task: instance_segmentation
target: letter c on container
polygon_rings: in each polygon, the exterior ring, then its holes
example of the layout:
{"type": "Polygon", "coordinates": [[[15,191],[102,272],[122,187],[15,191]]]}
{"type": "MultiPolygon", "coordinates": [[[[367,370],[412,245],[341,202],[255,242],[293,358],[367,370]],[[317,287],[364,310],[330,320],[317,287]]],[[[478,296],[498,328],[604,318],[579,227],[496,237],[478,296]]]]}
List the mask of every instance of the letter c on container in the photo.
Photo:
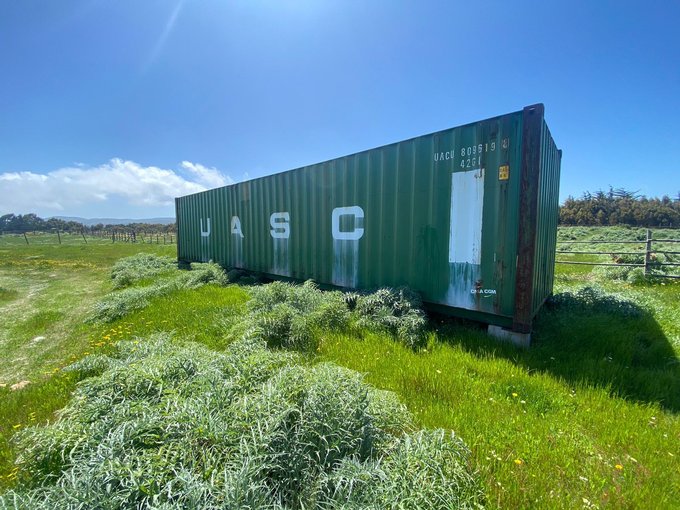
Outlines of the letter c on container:
{"type": "Polygon", "coordinates": [[[332,210],[332,235],[334,240],[358,240],[363,236],[364,228],[356,226],[357,220],[364,218],[364,212],[362,208],[358,206],[350,206],[346,207],[339,207],[332,210]],[[353,231],[340,231],[340,217],[349,215],[354,216],[355,220],[355,226],[353,231]]]}

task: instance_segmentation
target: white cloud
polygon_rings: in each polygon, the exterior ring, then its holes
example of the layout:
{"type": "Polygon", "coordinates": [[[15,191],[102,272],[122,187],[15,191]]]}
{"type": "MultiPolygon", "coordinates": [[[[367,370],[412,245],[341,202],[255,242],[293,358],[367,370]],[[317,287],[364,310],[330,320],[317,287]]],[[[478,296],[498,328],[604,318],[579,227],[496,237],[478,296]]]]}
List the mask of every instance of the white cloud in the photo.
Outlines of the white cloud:
{"type": "Polygon", "coordinates": [[[0,214],[26,212],[36,212],[43,215],[58,214],[65,211],[74,213],[80,210],[105,209],[112,209],[104,206],[115,204],[116,211],[122,208],[119,216],[125,216],[127,206],[139,211],[167,209],[174,205],[174,197],[202,191],[206,189],[233,183],[232,179],[220,173],[217,169],[186,161],[181,163],[185,176],[176,171],[152,166],[144,167],[134,162],[115,158],[97,167],[78,166],[58,169],[44,174],[29,172],[12,172],[0,173],[0,214]]]}
{"type": "Polygon", "coordinates": [[[233,179],[220,173],[217,169],[213,167],[209,168],[199,164],[192,163],[188,161],[182,161],[181,166],[186,170],[192,173],[196,178],[197,182],[202,184],[210,188],[215,187],[219,187],[234,183],[233,179]]]}

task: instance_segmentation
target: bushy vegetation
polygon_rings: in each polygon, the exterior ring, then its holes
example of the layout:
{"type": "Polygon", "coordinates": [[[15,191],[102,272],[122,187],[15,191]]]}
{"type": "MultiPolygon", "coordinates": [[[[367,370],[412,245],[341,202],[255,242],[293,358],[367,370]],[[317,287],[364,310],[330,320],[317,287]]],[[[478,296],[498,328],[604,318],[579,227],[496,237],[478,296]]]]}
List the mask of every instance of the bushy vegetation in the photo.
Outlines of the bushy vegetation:
{"type": "Polygon", "coordinates": [[[167,233],[172,233],[176,232],[176,223],[167,224],[133,223],[124,225],[116,224],[104,224],[100,223],[89,227],[79,222],[69,220],[69,221],[53,217],[46,219],[41,218],[34,213],[27,214],[7,214],[0,216],[0,231],[25,232],[47,232],[57,230],[74,233],[87,232],[96,232],[104,230],[126,233],[140,232],[167,233]]]}
{"type": "Polygon", "coordinates": [[[171,271],[165,278],[159,278],[147,285],[138,287],[129,287],[109,293],[95,304],[88,318],[89,322],[110,322],[126,315],[132,311],[147,307],[151,298],[161,296],[180,289],[193,289],[209,283],[224,285],[228,282],[226,274],[219,265],[212,263],[192,263],[188,270],[179,271],[168,257],[138,254],[133,256],[121,259],[113,268],[111,275],[115,288],[124,287],[153,275],[157,275],[171,271]]]}
{"type": "Polygon", "coordinates": [[[115,289],[127,287],[140,280],[147,278],[153,277],[177,268],[177,263],[174,258],[167,256],[161,256],[151,253],[140,253],[130,257],[122,258],[115,263],[111,271],[111,279],[115,289]]]}
{"type": "Polygon", "coordinates": [[[357,296],[354,312],[357,317],[357,325],[376,331],[385,331],[395,336],[406,345],[413,348],[422,345],[425,339],[426,320],[422,311],[422,303],[418,295],[406,288],[402,287],[397,289],[385,288],[380,289],[373,293],[357,296]]]}
{"type": "MultiPolygon", "coordinates": [[[[248,314],[234,325],[235,336],[251,330],[262,336],[270,347],[291,348],[302,351],[314,351],[321,331],[341,331],[366,329],[387,332],[411,348],[421,347],[425,341],[426,322],[419,296],[406,288],[393,289],[383,288],[371,293],[344,293],[337,291],[323,291],[311,280],[301,285],[277,282],[250,288],[251,299],[247,306],[248,314]]],[[[179,271],[171,258],[142,253],[118,260],[112,268],[111,277],[115,289],[121,289],[110,293],[96,303],[88,319],[92,322],[110,322],[147,306],[150,299],[181,289],[194,288],[210,283],[224,285],[231,281],[239,281],[249,285],[257,280],[237,269],[226,272],[215,263],[192,263],[187,271],[179,271]],[[158,277],[146,285],[133,286],[154,276],[158,277]]]]}
{"type": "Polygon", "coordinates": [[[316,508],[330,509],[363,508],[480,508],[483,501],[481,486],[468,466],[468,450],[459,438],[441,430],[412,432],[412,417],[393,393],[378,390],[366,384],[358,373],[327,363],[310,366],[300,365],[294,354],[268,350],[265,341],[252,335],[234,343],[222,355],[195,344],[181,345],[162,336],[118,344],[114,354],[89,356],[68,368],[84,377],[70,403],[61,411],[59,420],[49,426],[28,428],[18,434],[20,485],[0,498],[0,508],[249,508],[253,509],[316,508]]]}
{"type": "Polygon", "coordinates": [[[652,227],[680,227],[680,194],[674,200],[666,196],[659,198],[648,198],[626,190],[610,188],[608,192],[600,191],[593,193],[585,192],[581,198],[568,197],[560,208],[559,221],[561,225],[580,225],[584,226],[605,225],[622,225],[652,227]]]}
{"type": "Polygon", "coordinates": [[[21,215],[7,214],[0,216],[0,231],[28,232],[29,231],[39,231],[43,232],[57,229],[61,231],[76,232],[81,232],[85,228],[83,224],[73,221],[67,221],[56,218],[50,218],[46,220],[39,217],[33,213],[21,215]]]}
{"type": "Polygon", "coordinates": [[[643,311],[633,302],[605,292],[600,288],[587,286],[580,289],[575,292],[565,292],[559,293],[551,297],[548,302],[548,306],[559,307],[566,310],[576,310],[581,312],[588,311],[592,313],[601,313],[624,317],[642,317],[643,311]]]}
{"type": "Polygon", "coordinates": [[[247,304],[248,314],[241,324],[241,328],[249,328],[261,335],[270,347],[283,347],[309,351],[315,348],[318,337],[315,333],[323,329],[343,330],[347,328],[350,318],[349,311],[340,292],[323,292],[310,280],[300,286],[282,282],[274,282],[267,285],[250,288],[251,299],[247,304]]]}
{"type": "Polygon", "coordinates": [[[409,347],[416,348],[424,344],[426,329],[426,323],[419,296],[405,288],[395,289],[383,288],[371,293],[344,293],[337,291],[321,291],[313,281],[308,281],[301,285],[278,282],[250,288],[251,299],[248,303],[248,316],[241,322],[239,332],[244,328],[251,328],[263,335],[269,346],[284,347],[310,351],[315,349],[321,332],[326,331],[338,332],[351,330],[356,333],[363,329],[388,333],[409,347]]]}

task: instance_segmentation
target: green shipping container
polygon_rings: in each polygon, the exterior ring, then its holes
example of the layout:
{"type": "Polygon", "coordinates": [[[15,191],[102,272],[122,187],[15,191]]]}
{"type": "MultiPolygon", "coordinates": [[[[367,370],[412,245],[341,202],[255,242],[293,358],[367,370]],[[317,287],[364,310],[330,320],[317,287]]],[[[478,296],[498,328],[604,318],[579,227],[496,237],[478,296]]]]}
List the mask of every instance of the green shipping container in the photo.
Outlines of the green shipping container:
{"type": "Polygon", "coordinates": [[[176,198],[179,261],[215,261],[227,268],[235,267],[296,280],[312,279],[321,284],[360,289],[405,285],[419,292],[428,306],[453,315],[474,319],[521,333],[530,333],[532,319],[551,292],[553,282],[561,156],[544,121],[544,106],[538,103],[520,111],[261,178],[176,198]]]}

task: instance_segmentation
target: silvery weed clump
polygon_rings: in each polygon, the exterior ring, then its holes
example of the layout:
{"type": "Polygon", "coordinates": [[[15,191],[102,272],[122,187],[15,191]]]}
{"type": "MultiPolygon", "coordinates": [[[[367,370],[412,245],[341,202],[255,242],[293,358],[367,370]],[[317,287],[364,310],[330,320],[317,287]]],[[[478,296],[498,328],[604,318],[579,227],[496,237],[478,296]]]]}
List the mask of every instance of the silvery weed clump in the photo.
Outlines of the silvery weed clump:
{"type": "MultiPolygon", "coordinates": [[[[250,329],[257,331],[271,346],[310,351],[316,347],[318,332],[324,330],[344,331],[350,329],[358,330],[362,328],[389,333],[411,348],[418,348],[425,340],[426,320],[421,308],[422,304],[418,295],[406,288],[382,288],[372,293],[323,291],[310,279],[302,285],[279,282],[249,287],[248,317],[235,327],[239,335],[250,329]]],[[[255,283],[255,279],[238,270],[233,269],[227,273],[216,263],[191,263],[188,271],[179,270],[171,259],[154,255],[140,254],[121,259],[114,265],[111,275],[115,290],[95,304],[87,320],[91,322],[111,322],[149,305],[150,299],[168,294],[178,289],[197,288],[206,284],[224,285],[249,278],[248,285],[255,283]],[[131,286],[137,282],[154,276],[158,277],[146,286],[131,286]]]]}
{"type": "MultiPolygon", "coordinates": [[[[95,304],[87,320],[91,322],[111,322],[124,316],[131,312],[148,306],[150,299],[181,289],[192,289],[208,284],[226,285],[228,281],[224,271],[218,264],[212,263],[192,263],[189,270],[181,271],[175,268],[168,277],[155,279],[150,285],[135,287],[126,287],[108,294],[95,304]]],[[[112,276],[115,287],[120,279],[131,282],[127,285],[144,278],[133,279],[128,274],[131,268],[137,267],[139,261],[151,260],[137,255],[121,259],[118,263],[122,269],[118,272],[115,267],[112,276]]],[[[163,259],[161,256],[155,259],[163,259]]]]}
{"type": "Polygon", "coordinates": [[[608,294],[598,287],[593,287],[587,286],[575,292],[564,292],[556,294],[549,299],[547,303],[551,308],[562,308],[568,310],[576,310],[616,315],[624,317],[640,317],[644,315],[644,310],[631,301],[613,294],[608,294]]]}
{"type": "Polygon", "coordinates": [[[413,348],[422,345],[425,339],[426,319],[422,311],[422,303],[418,294],[405,287],[398,288],[382,288],[373,293],[357,296],[354,312],[358,319],[357,324],[362,327],[377,330],[384,330],[394,335],[406,345],[413,348]]]}
{"type": "Polygon", "coordinates": [[[140,253],[133,256],[122,258],[117,261],[112,268],[111,275],[113,286],[116,289],[127,287],[138,281],[146,278],[150,278],[177,268],[177,263],[174,258],[167,256],[162,256],[146,253],[140,253]]]}
{"type": "Polygon", "coordinates": [[[357,331],[363,328],[392,335],[410,348],[416,348],[424,344],[427,322],[421,308],[422,304],[417,294],[405,288],[382,288],[372,293],[321,291],[313,281],[308,281],[301,285],[277,282],[250,289],[251,299],[248,303],[249,315],[244,322],[261,332],[270,346],[294,348],[300,350],[311,350],[316,346],[317,332],[330,330],[341,331],[351,329],[357,331]]]}
{"type": "Polygon", "coordinates": [[[251,298],[248,302],[248,315],[243,322],[253,329],[259,331],[270,347],[282,347],[303,350],[311,350],[316,346],[317,331],[324,329],[344,330],[349,325],[350,313],[340,292],[322,292],[313,281],[307,281],[302,286],[281,282],[274,282],[263,286],[253,287],[250,291],[251,298]]]}
{"type": "Polygon", "coordinates": [[[231,344],[225,353],[216,353],[200,345],[175,343],[163,334],[143,340],[120,342],[113,354],[89,356],[68,368],[83,377],[71,401],[59,414],[59,419],[50,425],[25,429],[16,435],[21,473],[19,486],[0,497],[0,508],[258,508],[287,509],[316,508],[479,508],[483,501],[481,486],[468,467],[468,451],[460,439],[443,431],[413,431],[412,417],[393,393],[378,390],[365,383],[361,374],[330,364],[304,365],[295,353],[268,350],[264,339],[253,333],[231,344]]]}

